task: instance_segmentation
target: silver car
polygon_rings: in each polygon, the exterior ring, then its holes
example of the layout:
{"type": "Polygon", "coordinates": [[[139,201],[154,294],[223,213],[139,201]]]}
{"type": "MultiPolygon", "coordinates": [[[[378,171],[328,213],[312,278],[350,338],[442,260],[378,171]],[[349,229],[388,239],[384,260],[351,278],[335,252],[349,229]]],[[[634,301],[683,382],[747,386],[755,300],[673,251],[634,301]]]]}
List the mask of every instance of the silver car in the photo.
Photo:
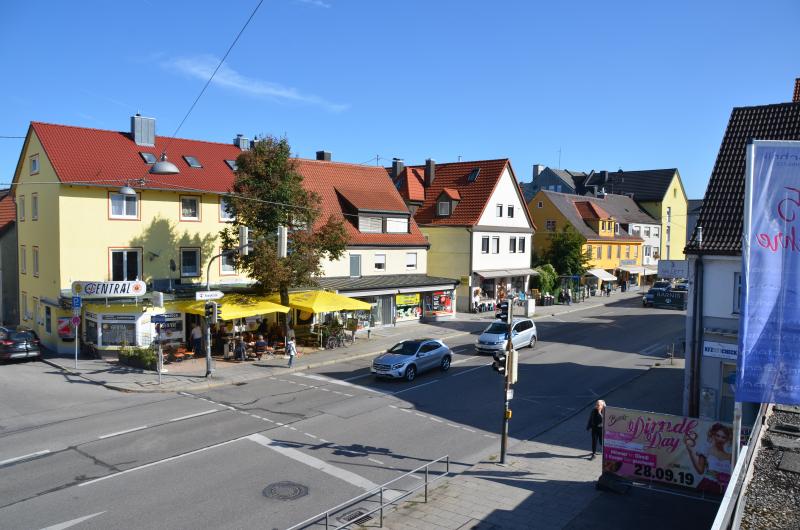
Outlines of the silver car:
{"type": "MultiPolygon", "coordinates": [[[[508,329],[509,327],[506,321],[500,320],[496,320],[489,325],[480,336],[476,344],[476,350],[480,353],[486,353],[494,355],[497,351],[507,350],[508,329]]],[[[538,339],[536,327],[533,321],[528,318],[514,318],[512,322],[512,342],[514,349],[520,349],[527,346],[534,347],[538,339]]]]}
{"type": "Polygon", "coordinates": [[[429,339],[418,339],[399,342],[387,351],[374,359],[370,370],[376,377],[398,378],[404,378],[409,381],[413,381],[417,374],[433,369],[438,368],[443,371],[447,371],[450,367],[452,359],[452,352],[441,340],[429,339]]]}

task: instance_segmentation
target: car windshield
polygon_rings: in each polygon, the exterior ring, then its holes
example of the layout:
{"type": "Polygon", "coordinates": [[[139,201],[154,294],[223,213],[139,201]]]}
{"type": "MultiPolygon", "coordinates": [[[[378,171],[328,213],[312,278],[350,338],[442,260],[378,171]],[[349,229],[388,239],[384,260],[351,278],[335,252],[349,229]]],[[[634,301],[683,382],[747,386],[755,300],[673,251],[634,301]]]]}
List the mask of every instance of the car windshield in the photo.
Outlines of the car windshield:
{"type": "Polygon", "coordinates": [[[405,341],[395,345],[387,351],[388,353],[405,355],[415,355],[421,343],[417,341],[405,341]]]}
{"type": "Polygon", "coordinates": [[[498,334],[503,334],[508,332],[508,325],[504,323],[498,322],[493,322],[483,333],[498,334]]]}
{"type": "Polygon", "coordinates": [[[9,335],[10,340],[17,341],[29,341],[34,340],[32,333],[23,331],[21,332],[11,332],[9,335]]]}
{"type": "Polygon", "coordinates": [[[668,282],[656,282],[653,286],[653,288],[658,289],[664,289],[670,286],[670,283],[668,282]]]}

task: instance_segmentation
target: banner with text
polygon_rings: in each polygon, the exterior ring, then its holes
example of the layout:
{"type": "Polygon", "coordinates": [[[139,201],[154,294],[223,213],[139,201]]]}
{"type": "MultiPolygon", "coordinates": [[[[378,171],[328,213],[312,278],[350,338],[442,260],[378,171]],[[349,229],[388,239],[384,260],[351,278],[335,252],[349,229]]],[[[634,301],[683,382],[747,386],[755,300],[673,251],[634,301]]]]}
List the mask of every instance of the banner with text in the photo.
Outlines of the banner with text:
{"type": "Polygon", "coordinates": [[[606,407],[603,452],[603,471],[637,481],[654,481],[719,495],[723,493],[730,479],[732,427],[728,424],[681,416],[668,415],[614,407],[606,407]]]}
{"type": "Polygon", "coordinates": [[[800,142],[754,141],[747,149],[746,194],[745,199],[741,311],[739,334],[739,356],[735,400],[745,402],[800,404],[800,288],[800,241],[798,237],[800,221],[800,142]]]}

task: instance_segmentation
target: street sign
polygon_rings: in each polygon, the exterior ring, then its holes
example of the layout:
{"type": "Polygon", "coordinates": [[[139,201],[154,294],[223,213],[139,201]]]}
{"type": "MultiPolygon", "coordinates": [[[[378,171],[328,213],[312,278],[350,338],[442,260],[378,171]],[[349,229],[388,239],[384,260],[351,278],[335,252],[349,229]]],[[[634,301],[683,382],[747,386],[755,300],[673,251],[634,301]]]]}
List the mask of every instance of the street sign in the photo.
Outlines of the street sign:
{"type": "Polygon", "coordinates": [[[513,399],[514,395],[514,390],[512,389],[508,389],[506,393],[506,400],[509,401],[513,399]]]}
{"type": "Polygon", "coordinates": [[[81,320],[80,316],[73,316],[71,319],[71,321],[72,325],[76,327],[80,325],[81,320]]]}
{"type": "Polygon", "coordinates": [[[166,316],[162,314],[157,314],[159,315],[155,315],[151,316],[151,322],[154,323],[163,324],[161,323],[166,323],[166,316]]]}
{"type": "Polygon", "coordinates": [[[74,316],[80,316],[81,312],[81,308],[79,307],[74,307],[72,310],[73,317],[74,316]]]}
{"type": "Polygon", "coordinates": [[[72,308],[81,308],[82,304],[82,298],[79,296],[73,296],[72,299],[72,308]]]}
{"type": "Polygon", "coordinates": [[[126,297],[139,297],[146,294],[146,286],[145,282],[138,280],[133,281],[76,281],[72,283],[72,294],[84,298],[103,298],[126,297]]]}
{"type": "Polygon", "coordinates": [[[220,291],[196,291],[196,301],[205,300],[214,300],[221,299],[224,295],[224,293],[220,291]]]}

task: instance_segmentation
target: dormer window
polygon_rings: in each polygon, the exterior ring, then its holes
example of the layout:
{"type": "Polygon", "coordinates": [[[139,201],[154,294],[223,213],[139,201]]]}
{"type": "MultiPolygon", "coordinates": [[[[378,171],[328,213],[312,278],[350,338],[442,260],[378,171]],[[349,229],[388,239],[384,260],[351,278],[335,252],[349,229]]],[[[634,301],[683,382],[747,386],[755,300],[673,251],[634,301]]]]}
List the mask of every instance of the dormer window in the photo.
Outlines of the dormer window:
{"type": "Polygon", "coordinates": [[[438,216],[442,217],[446,217],[450,215],[451,211],[451,205],[450,201],[442,200],[437,203],[437,212],[438,216]]]}
{"type": "Polygon", "coordinates": [[[377,217],[359,216],[359,231],[363,233],[382,233],[382,217],[377,217]]]}
{"type": "Polygon", "coordinates": [[[155,155],[155,154],[147,152],[139,152],[140,155],[146,164],[155,164],[155,163],[157,159],[155,155]]]}
{"type": "Polygon", "coordinates": [[[195,168],[200,168],[204,167],[202,165],[196,157],[187,155],[182,156],[186,162],[190,167],[195,168]]]}
{"type": "Polygon", "coordinates": [[[238,167],[235,160],[225,160],[225,161],[228,166],[232,171],[236,171],[238,167]]]}

